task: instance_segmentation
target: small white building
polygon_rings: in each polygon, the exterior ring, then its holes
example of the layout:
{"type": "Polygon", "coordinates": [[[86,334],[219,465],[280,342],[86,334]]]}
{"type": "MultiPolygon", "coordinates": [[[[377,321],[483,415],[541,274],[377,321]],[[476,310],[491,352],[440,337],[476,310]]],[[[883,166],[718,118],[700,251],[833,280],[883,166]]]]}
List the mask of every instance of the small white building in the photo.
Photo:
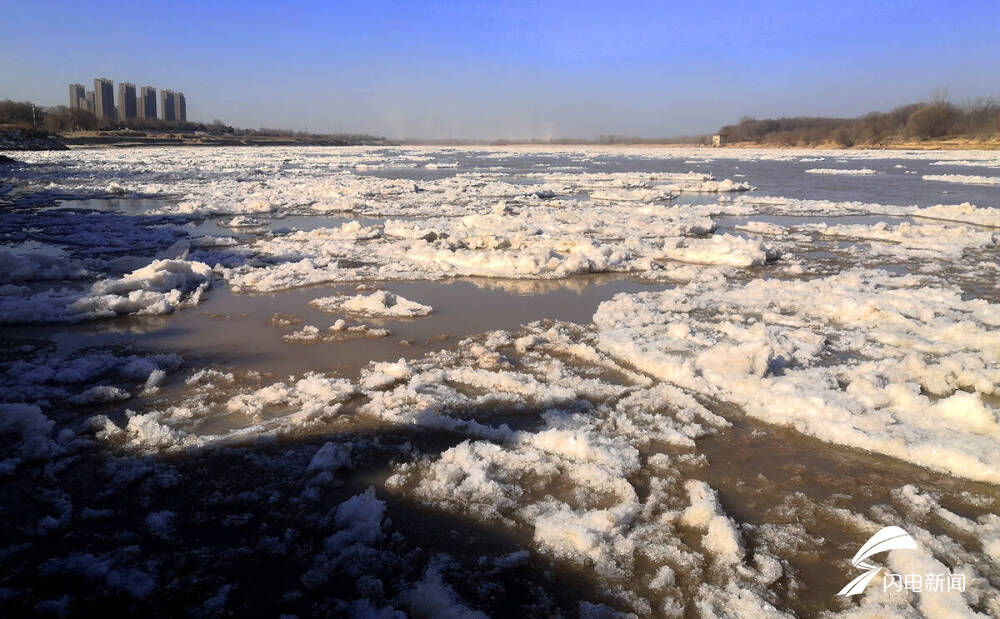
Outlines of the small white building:
{"type": "Polygon", "coordinates": [[[720,147],[722,144],[722,136],[718,134],[716,134],[712,136],[712,146],[715,147],[720,147]]]}

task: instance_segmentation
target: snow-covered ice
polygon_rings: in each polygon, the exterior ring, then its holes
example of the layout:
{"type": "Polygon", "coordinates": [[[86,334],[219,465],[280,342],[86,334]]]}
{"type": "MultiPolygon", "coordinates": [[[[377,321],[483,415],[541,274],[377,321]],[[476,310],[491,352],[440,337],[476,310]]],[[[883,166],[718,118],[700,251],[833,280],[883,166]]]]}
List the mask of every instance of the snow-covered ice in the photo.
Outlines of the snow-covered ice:
{"type": "Polygon", "coordinates": [[[879,174],[876,170],[868,168],[851,169],[831,168],[813,168],[805,170],[805,172],[813,174],[832,175],[870,175],[879,174]]]}
{"type": "Polygon", "coordinates": [[[1000,185],[1000,176],[954,175],[945,174],[941,175],[922,175],[923,180],[956,183],[980,185],[1000,185]]]}
{"type": "Polygon", "coordinates": [[[1000,307],[980,300],[965,300],[955,288],[930,286],[917,277],[893,277],[883,271],[849,271],[837,276],[801,281],[760,280],[708,289],[701,281],[660,293],[620,296],[603,304],[595,316],[602,349],[661,379],[695,392],[738,403],[748,414],[829,441],[878,452],[967,478],[1000,483],[1000,460],[994,447],[1000,434],[996,409],[982,399],[993,395],[1000,384],[1000,342],[995,331],[1000,324],[1000,307]],[[842,365],[834,359],[847,352],[860,361],[842,365]]]}
{"type": "Polygon", "coordinates": [[[197,305],[205,291],[212,286],[213,276],[211,268],[201,262],[178,260],[156,260],[117,279],[106,279],[95,282],[89,290],[79,293],[66,288],[58,289],[51,288],[34,294],[25,288],[9,287],[0,288],[0,323],[71,322],[124,315],[159,315],[171,313],[180,307],[197,305]]]}
{"type": "Polygon", "coordinates": [[[434,310],[431,306],[421,304],[384,290],[379,290],[367,295],[363,294],[346,297],[326,297],[315,299],[309,304],[324,311],[333,312],[341,311],[351,313],[385,317],[408,318],[427,316],[434,310]]]}

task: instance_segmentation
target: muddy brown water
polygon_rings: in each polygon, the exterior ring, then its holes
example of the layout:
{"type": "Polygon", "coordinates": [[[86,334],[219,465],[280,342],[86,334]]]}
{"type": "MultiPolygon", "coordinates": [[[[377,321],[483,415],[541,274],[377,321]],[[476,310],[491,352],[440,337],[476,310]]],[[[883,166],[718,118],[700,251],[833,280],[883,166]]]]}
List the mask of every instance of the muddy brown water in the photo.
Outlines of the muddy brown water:
{"type": "MultiPolygon", "coordinates": [[[[54,340],[64,354],[83,346],[129,345],[206,359],[220,365],[232,365],[276,376],[298,375],[308,372],[330,372],[352,378],[371,361],[393,361],[403,358],[413,358],[454,345],[461,338],[495,329],[512,330],[531,321],[547,318],[588,323],[600,303],[616,294],[662,289],[666,286],[616,274],[597,274],[557,280],[513,280],[474,278],[438,281],[404,281],[370,282],[360,291],[356,285],[313,286],[263,294],[233,294],[223,282],[217,282],[198,307],[179,311],[168,317],[117,319],[68,327],[28,327],[54,340]],[[334,295],[370,294],[378,288],[435,308],[429,316],[409,319],[380,318],[340,312],[324,312],[308,305],[312,299],[334,295]],[[342,317],[349,325],[362,324],[390,330],[389,337],[327,342],[286,342],[283,337],[307,325],[315,325],[322,332],[342,317]],[[291,323],[286,326],[274,324],[276,315],[291,323]]],[[[24,332],[23,328],[7,328],[7,333],[24,332]]]]}
{"type": "MultiPolygon", "coordinates": [[[[726,512],[739,522],[757,525],[776,522],[802,524],[809,534],[823,541],[812,553],[794,554],[787,560],[804,585],[795,595],[784,599],[787,607],[803,616],[814,616],[819,612],[850,608],[850,601],[834,595],[857,574],[848,561],[868,538],[868,533],[857,530],[824,510],[806,509],[790,517],[782,513],[781,506],[795,503],[797,494],[823,506],[847,509],[855,514],[870,515],[873,508],[892,504],[890,492],[911,483],[925,492],[940,494],[942,504],[973,520],[978,516],[1000,511],[1000,489],[992,485],[947,476],[899,460],[862,450],[827,443],[800,434],[792,429],[770,425],[745,417],[731,407],[712,407],[733,422],[733,427],[697,440],[697,451],[707,457],[708,465],[691,473],[718,491],[721,503],[726,512]],[[970,492],[989,502],[986,506],[969,509],[960,498],[970,492]]],[[[955,530],[933,521],[922,525],[933,533],[962,538],[955,530]]],[[[975,547],[978,540],[965,540],[975,547]]]]}

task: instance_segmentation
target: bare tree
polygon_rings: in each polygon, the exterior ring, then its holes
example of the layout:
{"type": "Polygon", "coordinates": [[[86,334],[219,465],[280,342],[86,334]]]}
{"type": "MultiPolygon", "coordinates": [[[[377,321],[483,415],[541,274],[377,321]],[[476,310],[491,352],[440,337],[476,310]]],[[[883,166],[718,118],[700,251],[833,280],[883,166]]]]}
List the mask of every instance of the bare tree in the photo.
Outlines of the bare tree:
{"type": "Polygon", "coordinates": [[[921,139],[942,137],[950,132],[957,115],[954,106],[946,103],[932,103],[922,107],[911,114],[907,124],[908,133],[912,136],[921,139]]]}

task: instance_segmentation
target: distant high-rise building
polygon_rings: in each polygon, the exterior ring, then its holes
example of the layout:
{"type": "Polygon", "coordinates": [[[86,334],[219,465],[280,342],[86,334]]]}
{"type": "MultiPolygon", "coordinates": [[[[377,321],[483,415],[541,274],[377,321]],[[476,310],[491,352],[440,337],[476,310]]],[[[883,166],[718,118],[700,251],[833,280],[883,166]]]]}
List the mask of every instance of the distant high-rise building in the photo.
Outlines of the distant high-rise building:
{"type": "Polygon", "coordinates": [[[138,117],[144,119],[157,119],[156,89],[145,85],[141,90],[141,95],[138,107],[138,117]]]}
{"type": "Polygon", "coordinates": [[[104,121],[114,122],[116,115],[114,101],[113,82],[105,78],[94,78],[95,111],[94,112],[99,122],[104,121]]]}
{"type": "Polygon", "coordinates": [[[174,102],[174,108],[176,120],[181,121],[187,121],[186,112],[186,99],[183,93],[179,92],[173,92],[174,102]]]}
{"type": "Polygon", "coordinates": [[[138,93],[135,84],[121,81],[118,85],[117,106],[114,94],[114,81],[104,78],[94,78],[94,91],[87,91],[82,84],[75,83],[69,85],[70,108],[86,110],[94,114],[100,123],[146,119],[150,120],[158,118],[170,122],[187,122],[186,98],[183,92],[168,90],[160,90],[159,109],[156,102],[157,88],[144,85],[138,93]]]}
{"type": "Polygon", "coordinates": [[[162,120],[167,121],[176,121],[176,112],[174,92],[169,90],[161,90],[160,97],[162,120]]]}
{"type": "Polygon", "coordinates": [[[86,103],[86,92],[84,86],[78,83],[69,85],[69,105],[70,109],[85,109],[86,103]]]}
{"type": "Polygon", "coordinates": [[[118,105],[120,120],[125,121],[137,119],[136,98],[136,88],[134,83],[120,82],[118,92],[118,105]]]}

